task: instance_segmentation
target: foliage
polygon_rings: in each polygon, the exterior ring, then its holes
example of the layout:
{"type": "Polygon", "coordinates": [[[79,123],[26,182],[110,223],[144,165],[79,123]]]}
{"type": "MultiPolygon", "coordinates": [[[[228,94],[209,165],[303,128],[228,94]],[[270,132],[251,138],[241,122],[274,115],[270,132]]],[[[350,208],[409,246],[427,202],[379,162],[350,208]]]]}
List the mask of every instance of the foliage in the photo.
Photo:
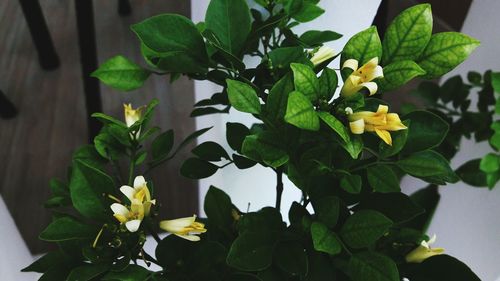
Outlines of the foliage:
{"type": "MultiPolygon", "coordinates": [[[[226,138],[233,152],[228,152],[216,142],[203,142],[192,150],[193,156],[184,162],[180,173],[191,179],[207,178],[228,165],[234,164],[242,170],[259,164],[276,172],[276,205],[253,212],[242,212],[222,190],[212,186],[204,199],[206,234],[203,224],[186,217],[182,222],[190,224],[184,233],[174,229],[181,221],[162,221],[160,227],[175,234],[160,240],[156,235],[158,206],[150,198],[136,202],[135,197],[121,196],[117,187],[124,184],[132,185],[135,176],[148,172],[171,158],[189,142],[207,130],[196,131],[173,151],[173,131],[161,132],[149,124],[156,102],[130,113],[144,112],[136,121],[124,123],[105,114],[94,114],[105,125],[93,145],[84,147],[75,153],[67,183],[52,181],[53,196],[46,207],[56,208],[54,220],[40,236],[44,240],[56,242],[60,249],[49,253],[24,270],[44,273],[42,280],[242,280],[267,281],[280,280],[373,280],[396,281],[406,277],[416,280],[446,280],[448,271],[455,273],[453,280],[479,280],[466,265],[447,255],[430,257],[422,263],[408,263],[404,257],[428,239],[420,222],[423,214],[428,216],[432,209],[426,204],[430,194],[427,189],[410,197],[400,192],[399,178],[407,174],[430,183],[442,185],[459,180],[440,148],[448,130],[447,118],[427,111],[416,111],[399,118],[379,96],[368,97],[366,88],[372,93],[398,88],[416,76],[433,78],[451,70],[465,59],[478,44],[476,40],[460,33],[432,34],[432,16],[429,4],[419,5],[402,12],[389,27],[385,37],[380,39],[376,27],[371,27],[353,36],[345,46],[340,58],[341,75],[328,66],[337,55],[322,45],[342,36],[336,32],[312,30],[298,36],[291,28],[302,22],[312,21],[323,13],[316,0],[255,0],[257,6],[250,9],[245,0],[211,0],[204,22],[196,24],[181,15],[166,14],[155,16],[131,27],[141,42],[141,50],[149,69],[144,69],[122,57],[116,57],[105,63],[93,74],[104,83],[117,89],[130,90],[141,86],[151,74],[168,75],[174,80],[182,75],[219,84],[223,90],[196,104],[192,116],[228,112],[230,108],[250,114],[256,119],[251,129],[240,123],[227,123],[226,138]],[[283,191],[283,176],[287,176],[303,194],[302,201],[292,203],[287,220],[281,214],[281,195],[283,191]],[[142,249],[148,233],[158,241],[154,258],[142,249]],[[120,218],[122,208],[127,215],[129,205],[140,209],[150,203],[151,213],[142,210],[120,218]],[[163,269],[156,272],[136,264],[138,260],[156,264],[163,269]],[[247,67],[243,60],[247,56],[257,57],[261,62],[254,68],[247,67]],[[122,179],[119,167],[124,162],[129,163],[128,179],[122,179]],[[337,90],[340,78],[344,83],[340,96],[337,90]],[[129,224],[132,219],[139,220],[140,225],[129,224]],[[116,201],[124,202],[125,206],[118,208],[116,201]],[[442,62],[443,57],[454,58],[442,62]]],[[[154,199],[153,183],[148,179],[146,188],[154,199]]]]}

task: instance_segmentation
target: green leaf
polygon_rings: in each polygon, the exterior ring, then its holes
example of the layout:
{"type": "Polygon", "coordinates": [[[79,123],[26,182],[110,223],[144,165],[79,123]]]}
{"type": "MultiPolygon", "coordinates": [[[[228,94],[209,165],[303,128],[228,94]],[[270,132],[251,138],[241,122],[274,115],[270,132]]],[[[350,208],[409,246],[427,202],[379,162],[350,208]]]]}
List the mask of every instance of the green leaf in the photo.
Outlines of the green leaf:
{"type": "Polygon", "coordinates": [[[285,225],[282,219],[281,213],[275,208],[269,207],[265,207],[257,212],[253,212],[247,213],[242,216],[238,222],[238,229],[240,234],[246,232],[258,232],[262,231],[270,233],[278,233],[282,231],[285,225]]]}
{"type": "Polygon", "coordinates": [[[429,281],[433,280],[446,281],[479,281],[481,280],[467,265],[453,257],[446,255],[438,255],[427,259],[418,266],[417,270],[411,271],[408,277],[413,281],[429,281]]]}
{"type": "Polygon", "coordinates": [[[315,102],[318,98],[321,90],[319,81],[315,73],[310,66],[296,63],[292,63],[291,66],[293,73],[295,89],[296,91],[300,92],[308,98],[311,102],[315,102]]]}
{"type": "Polygon", "coordinates": [[[174,14],[163,14],[146,19],[140,23],[132,25],[132,30],[134,31],[148,51],[148,60],[155,61],[157,66],[163,70],[184,73],[207,73],[208,57],[205,45],[203,38],[192,21],[183,16],[174,14]]]}
{"type": "Polygon", "coordinates": [[[385,165],[375,165],[377,166],[372,166],[367,169],[367,175],[368,181],[370,185],[375,191],[383,193],[396,192],[400,192],[401,190],[399,184],[399,180],[393,170],[389,166],[385,165]]]}
{"type": "Polygon", "coordinates": [[[228,143],[231,148],[241,153],[241,150],[243,142],[246,136],[250,134],[250,130],[244,125],[239,123],[235,123],[227,122],[226,125],[226,138],[228,143]]]}
{"type": "Polygon", "coordinates": [[[62,265],[57,265],[51,268],[46,272],[42,275],[38,281],[63,281],[67,280],[67,277],[71,269],[69,265],[65,264],[60,264],[62,265]]]}
{"type": "Polygon", "coordinates": [[[206,27],[214,32],[220,40],[224,48],[231,53],[239,57],[240,53],[249,34],[251,29],[251,19],[250,10],[245,0],[212,0],[208,6],[205,18],[206,27]]]}
{"type": "Polygon", "coordinates": [[[152,274],[152,272],[148,271],[148,270],[141,266],[131,264],[127,268],[122,271],[118,272],[114,272],[112,271],[105,275],[102,279],[104,281],[143,281],[148,280],[148,279],[152,274]]]}
{"type": "Polygon", "coordinates": [[[436,152],[431,150],[419,152],[410,155],[409,157],[402,159],[396,162],[397,166],[407,173],[415,177],[417,177],[434,184],[436,179],[446,182],[456,182],[458,178],[449,165],[449,162],[443,156],[436,152]]]}
{"type": "Polygon", "coordinates": [[[396,265],[393,260],[381,254],[373,252],[362,252],[364,253],[359,253],[352,256],[349,262],[348,269],[349,267],[349,274],[353,281],[399,281],[400,279],[398,270],[396,265]]]}
{"type": "Polygon", "coordinates": [[[151,147],[151,153],[153,160],[154,161],[156,161],[166,158],[171,151],[173,147],[174,141],[174,134],[173,130],[169,130],[157,136],[153,141],[151,147]]]}
{"type": "Polygon", "coordinates": [[[273,121],[281,120],[285,115],[289,94],[293,91],[294,87],[293,80],[290,74],[286,75],[273,85],[269,93],[266,104],[266,112],[270,117],[273,121]]]}
{"type": "Polygon", "coordinates": [[[231,246],[226,260],[228,265],[236,269],[243,271],[261,271],[269,267],[272,263],[273,252],[278,238],[272,233],[265,231],[253,232],[255,231],[246,231],[238,236],[231,246]]]}
{"type": "Polygon", "coordinates": [[[426,111],[414,111],[402,117],[405,120],[410,120],[406,142],[402,152],[407,154],[433,148],[439,145],[447,135],[449,126],[448,123],[433,113],[426,111]]]}
{"type": "Polygon", "coordinates": [[[169,158],[171,158],[173,157],[181,150],[206,132],[210,130],[213,127],[208,127],[196,131],[191,134],[184,139],[181,143],[171,155],[169,158]]]}
{"type": "Polygon", "coordinates": [[[250,135],[246,137],[243,143],[242,147],[242,151],[244,155],[253,160],[259,162],[263,162],[271,167],[276,168],[281,166],[288,162],[289,158],[288,154],[281,148],[280,140],[281,138],[270,132],[264,132],[257,135],[250,135]]]}
{"type": "Polygon", "coordinates": [[[302,7],[297,13],[293,14],[292,18],[299,22],[305,23],[313,20],[322,15],[325,11],[321,8],[314,4],[307,1],[305,1],[302,6],[302,7]]]}
{"type": "Polygon", "coordinates": [[[256,165],[258,163],[246,157],[240,155],[234,154],[232,154],[234,163],[238,169],[247,169],[252,167],[256,165]]]}
{"type": "Polygon", "coordinates": [[[368,195],[363,198],[361,202],[358,206],[360,210],[361,209],[375,210],[383,214],[390,219],[396,223],[400,223],[408,221],[423,213],[424,209],[417,205],[406,195],[402,193],[379,193],[375,192],[368,195]]]}
{"type": "Polygon", "coordinates": [[[180,171],[182,175],[188,178],[193,179],[200,179],[209,177],[216,173],[219,168],[218,166],[211,163],[202,159],[196,158],[188,158],[182,165],[180,171]]]}
{"type": "Polygon", "coordinates": [[[494,153],[490,153],[483,157],[483,158],[480,163],[480,170],[486,173],[494,173],[499,171],[500,169],[500,157],[494,153]]]}
{"type": "Polygon", "coordinates": [[[340,234],[344,242],[352,248],[360,248],[367,247],[373,244],[389,230],[392,225],[392,221],[381,213],[371,210],[360,210],[349,217],[341,229],[340,234]]]}
{"type": "Polygon", "coordinates": [[[299,37],[301,41],[311,47],[319,46],[320,45],[324,43],[340,39],[342,35],[333,31],[326,30],[328,31],[309,30],[304,33],[299,37]]]}
{"type": "Polygon", "coordinates": [[[93,226],[83,223],[71,217],[66,216],[57,219],[50,223],[45,230],[41,233],[39,237],[41,240],[54,242],[61,241],[73,240],[78,239],[89,239],[94,238],[97,233],[97,229],[93,226]]]}
{"type": "Polygon", "coordinates": [[[295,91],[289,94],[286,112],[285,117],[284,116],[285,121],[297,127],[302,129],[315,131],[319,130],[320,125],[319,122],[319,118],[312,104],[309,99],[300,92],[295,91]]]}
{"type": "Polygon", "coordinates": [[[445,32],[439,33],[433,35],[429,43],[417,62],[426,72],[425,78],[429,79],[436,78],[452,70],[461,63],[478,47],[480,43],[479,41],[464,34],[455,32],[445,32]]]}
{"type": "Polygon", "coordinates": [[[376,28],[377,27],[373,26],[369,28],[358,33],[351,38],[347,43],[344,48],[342,52],[341,59],[341,67],[347,59],[354,59],[358,61],[360,66],[364,64],[374,57],[378,57],[379,61],[382,56],[382,45],[376,28]]]}
{"type": "Polygon", "coordinates": [[[358,175],[354,175],[348,174],[350,175],[344,175],[341,179],[340,184],[341,188],[345,190],[347,192],[353,194],[357,194],[361,192],[362,186],[362,180],[360,176],[358,175]]]}
{"type": "MultiPolygon", "coordinates": [[[[209,29],[205,29],[202,34],[207,40],[211,47],[215,48],[219,53],[212,56],[216,59],[220,59],[220,57],[215,56],[219,54],[224,58],[227,62],[231,67],[241,71],[245,70],[245,65],[242,60],[237,57],[237,55],[232,54],[228,47],[223,45],[223,43],[213,31],[209,29]]],[[[223,64],[227,64],[224,61],[223,64]]]]}
{"type": "Polygon", "coordinates": [[[350,134],[350,139],[347,143],[343,144],[341,144],[344,149],[348,152],[353,159],[357,159],[361,153],[363,149],[364,145],[360,136],[356,135],[350,134]]]}
{"type": "MultiPolygon", "coordinates": [[[[380,142],[379,145],[379,153],[380,157],[385,158],[387,158],[393,156],[397,154],[402,150],[406,143],[409,130],[410,129],[405,129],[407,130],[401,130],[393,132],[391,132],[392,141],[392,145],[389,145],[384,142],[380,142]]],[[[402,122],[405,126],[410,127],[410,120],[406,120],[402,122]]]]}
{"type": "Polygon", "coordinates": [[[43,273],[48,271],[48,270],[56,265],[60,264],[64,264],[67,259],[67,257],[59,251],[53,251],[55,252],[50,252],[44,255],[38,259],[30,265],[20,271],[25,272],[34,272],[43,273]]]}
{"type": "Polygon", "coordinates": [[[330,231],[327,226],[321,223],[317,222],[313,222],[311,226],[311,234],[315,250],[333,255],[339,254],[341,252],[342,248],[337,236],[334,232],[330,231]]]}
{"type": "Polygon", "coordinates": [[[339,217],[340,207],[340,201],[338,197],[332,196],[322,197],[320,199],[313,203],[314,209],[319,221],[326,225],[327,227],[332,228],[336,225],[339,217]]]}
{"type": "Polygon", "coordinates": [[[491,83],[493,88],[496,93],[500,93],[500,72],[494,72],[492,73],[491,74],[491,83]]]}
{"type": "Polygon", "coordinates": [[[207,142],[202,143],[193,149],[192,152],[194,154],[200,158],[207,161],[220,161],[224,158],[225,159],[230,160],[230,158],[228,154],[222,146],[217,143],[209,141],[207,142]]]}
{"type": "Polygon", "coordinates": [[[229,196],[223,191],[211,185],[205,197],[204,206],[204,210],[209,220],[211,227],[215,226],[224,231],[228,230],[233,224],[233,219],[232,215],[233,209],[233,205],[229,196]]]}
{"type": "Polygon", "coordinates": [[[261,110],[261,107],[258,95],[252,87],[245,83],[235,80],[227,79],[226,82],[228,86],[227,89],[229,100],[232,106],[239,111],[256,114],[260,114],[261,110]]]}
{"type": "Polygon", "coordinates": [[[425,49],[431,37],[433,23],[431,7],[429,4],[421,4],[412,7],[404,11],[394,19],[387,29],[383,42],[383,57],[382,61],[385,66],[392,62],[407,60],[416,60],[425,49]]]}
{"type": "Polygon", "coordinates": [[[109,204],[103,201],[104,197],[103,194],[114,194],[115,190],[114,189],[115,186],[112,179],[108,175],[101,171],[80,160],[75,160],[73,166],[70,184],[70,192],[73,205],[79,213],[88,218],[95,219],[100,221],[104,220],[108,220],[110,210],[109,208],[109,204]]]}
{"type": "Polygon", "coordinates": [[[277,48],[268,53],[269,67],[273,72],[277,71],[281,71],[277,73],[288,72],[289,70],[290,64],[295,63],[307,64],[311,64],[310,60],[307,58],[303,48],[301,47],[283,47],[281,48],[277,48]]]}
{"type": "Polygon", "coordinates": [[[430,185],[427,187],[419,190],[410,195],[411,200],[421,207],[426,211],[415,218],[414,218],[408,223],[404,226],[418,230],[426,234],[427,229],[431,222],[435,212],[440,200],[440,196],[437,185],[430,185]]]}
{"type": "Polygon", "coordinates": [[[350,141],[350,137],[349,132],[342,122],[340,121],[335,117],[329,113],[327,112],[319,111],[321,112],[317,112],[317,115],[332,129],[340,136],[343,141],[347,143],[350,141]]]}
{"type": "Polygon", "coordinates": [[[284,271],[293,276],[305,276],[308,271],[308,261],[305,249],[299,242],[289,241],[291,242],[283,242],[278,244],[275,250],[274,255],[274,261],[277,267],[284,271]]]}
{"type": "Polygon", "coordinates": [[[95,71],[90,76],[95,77],[105,84],[113,88],[124,91],[130,91],[142,87],[144,83],[148,78],[151,73],[150,71],[141,67],[133,62],[122,56],[115,56],[104,63],[95,71]]]}
{"type": "Polygon", "coordinates": [[[470,185],[478,187],[487,187],[487,177],[485,173],[480,170],[481,159],[475,159],[469,161],[465,163],[456,170],[457,175],[459,176],[462,181],[470,185]]]}
{"type": "Polygon", "coordinates": [[[378,85],[382,91],[388,91],[396,89],[406,84],[411,80],[416,77],[424,75],[426,72],[418,64],[413,61],[409,60],[403,60],[394,62],[388,65],[383,68],[384,73],[384,77],[378,81],[378,85]]]}
{"type": "Polygon", "coordinates": [[[338,84],[338,78],[336,72],[332,69],[328,68],[324,68],[322,73],[319,79],[320,89],[320,95],[319,93],[320,98],[325,100],[328,101],[332,98],[337,88],[338,84]]]}
{"type": "Polygon", "coordinates": [[[75,268],[71,271],[67,279],[67,281],[85,281],[96,280],[93,278],[96,278],[103,273],[106,272],[109,267],[106,265],[84,265],[75,268]]]}

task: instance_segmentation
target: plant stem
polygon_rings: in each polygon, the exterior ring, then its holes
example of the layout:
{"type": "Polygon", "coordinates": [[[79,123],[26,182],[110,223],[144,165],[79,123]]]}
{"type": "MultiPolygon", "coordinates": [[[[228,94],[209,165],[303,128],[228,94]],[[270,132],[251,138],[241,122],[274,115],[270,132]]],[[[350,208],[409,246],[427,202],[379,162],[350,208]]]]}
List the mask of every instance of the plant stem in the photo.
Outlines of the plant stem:
{"type": "Polygon", "coordinates": [[[132,186],[134,177],[135,163],[136,150],[134,149],[132,152],[130,159],[129,174],[128,181],[128,185],[131,186],[132,186]]]}
{"type": "Polygon", "coordinates": [[[276,203],[275,205],[276,209],[280,210],[281,205],[281,201],[283,190],[284,190],[282,178],[283,172],[280,168],[279,168],[275,170],[277,177],[277,183],[276,188],[277,194],[276,199],[276,203]]]}

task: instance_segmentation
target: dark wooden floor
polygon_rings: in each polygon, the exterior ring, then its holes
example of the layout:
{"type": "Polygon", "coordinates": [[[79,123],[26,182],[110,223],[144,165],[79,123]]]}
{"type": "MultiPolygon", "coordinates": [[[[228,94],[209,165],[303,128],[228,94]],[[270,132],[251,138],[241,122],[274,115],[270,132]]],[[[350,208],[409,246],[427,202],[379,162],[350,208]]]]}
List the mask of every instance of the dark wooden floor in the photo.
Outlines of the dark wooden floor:
{"type": "MultiPolygon", "coordinates": [[[[0,120],[0,191],[25,240],[34,253],[43,251],[47,246],[37,240],[38,233],[49,223],[50,215],[42,206],[49,193],[48,180],[53,177],[63,178],[73,150],[86,142],[86,121],[79,61],[73,0],[40,0],[62,64],[58,70],[46,72],[39,67],[35,50],[17,0],[1,0],[0,5],[0,87],[19,109],[20,115],[12,120],[0,120]]],[[[149,16],[164,12],[174,12],[189,15],[189,1],[165,0],[132,0],[133,14],[123,19],[117,13],[117,0],[94,1],[99,62],[118,54],[123,54],[142,64],[138,42],[128,26],[149,16]]],[[[191,81],[182,79],[171,86],[165,77],[153,77],[142,89],[126,94],[102,86],[104,112],[122,118],[122,102],[131,102],[135,105],[146,104],[153,96],[160,100],[160,110],[154,122],[163,128],[174,128],[178,140],[194,130],[194,121],[188,117],[193,101],[193,86],[191,81]]],[[[163,205],[163,216],[191,215],[198,207],[196,184],[179,176],[178,167],[188,152],[186,151],[154,175],[157,194],[163,205]]]]}

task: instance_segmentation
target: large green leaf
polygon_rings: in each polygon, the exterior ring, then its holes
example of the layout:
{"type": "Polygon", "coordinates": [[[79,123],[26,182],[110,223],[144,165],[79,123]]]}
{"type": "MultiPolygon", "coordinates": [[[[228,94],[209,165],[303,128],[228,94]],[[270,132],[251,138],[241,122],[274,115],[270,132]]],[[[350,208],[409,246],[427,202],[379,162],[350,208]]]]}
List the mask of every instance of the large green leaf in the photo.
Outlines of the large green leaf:
{"type": "Polygon", "coordinates": [[[367,247],[375,243],[378,239],[384,235],[393,224],[391,220],[379,212],[371,210],[361,210],[350,216],[342,227],[340,234],[344,242],[351,247],[356,248],[360,248],[367,247]]]}
{"type": "Polygon", "coordinates": [[[336,90],[338,86],[338,77],[336,73],[333,69],[327,67],[325,68],[324,68],[321,75],[319,79],[320,89],[320,95],[319,93],[320,98],[326,101],[330,101],[334,95],[336,90]]]}
{"type": "Polygon", "coordinates": [[[137,35],[143,44],[149,51],[149,61],[155,61],[157,66],[165,71],[169,71],[185,73],[207,73],[208,57],[205,45],[203,38],[191,20],[183,16],[174,14],[163,14],[146,19],[140,23],[132,25],[132,29],[137,35]]]}
{"type": "Polygon", "coordinates": [[[339,135],[344,142],[349,142],[350,140],[349,132],[342,122],[340,121],[335,117],[329,113],[321,111],[317,113],[320,118],[334,131],[339,135]]]}
{"type": "Polygon", "coordinates": [[[433,35],[424,51],[417,62],[426,72],[425,78],[429,79],[436,78],[452,70],[461,63],[479,46],[480,42],[477,40],[464,34],[456,32],[445,32],[439,33],[433,35]]]}
{"type": "Polygon", "coordinates": [[[278,239],[275,234],[264,231],[257,231],[259,232],[247,231],[238,236],[231,246],[227,258],[227,264],[232,267],[244,271],[260,271],[269,267],[272,263],[273,252],[278,239]]]}
{"type": "Polygon", "coordinates": [[[357,194],[361,192],[362,186],[362,180],[360,176],[358,175],[353,175],[350,174],[342,176],[340,183],[341,188],[343,189],[347,192],[353,194],[357,194]]]}
{"type": "Polygon", "coordinates": [[[340,201],[338,197],[332,196],[322,197],[320,199],[313,203],[314,209],[315,209],[315,213],[320,221],[328,227],[332,228],[336,225],[339,216],[340,208],[340,201]]]}
{"type": "Polygon", "coordinates": [[[330,231],[327,226],[321,223],[317,222],[313,222],[311,226],[311,234],[315,250],[327,253],[331,255],[335,255],[341,252],[342,248],[341,244],[337,236],[334,232],[330,231]]]}
{"type": "Polygon", "coordinates": [[[300,92],[308,98],[311,102],[315,102],[319,97],[321,90],[319,81],[315,73],[312,68],[307,65],[295,63],[292,63],[291,66],[293,73],[295,89],[296,91],[300,92]]]}
{"type": "Polygon", "coordinates": [[[64,264],[66,260],[67,262],[67,257],[60,251],[54,251],[46,254],[42,256],[38,259],[28,266],[22,269],[21,272],[34,272],[43,273],[47,271],[51,268],[59,264],[64,264]]]}
{"type": "MultiPolygon", "coordinates": [[[[384,142],[380,142],[379,147],[379,153],[380,157],[385,158],[393,156],[400,152],[404,147],[406,143],[409,130],[407,129],[405,130],[400,130],[395,132],[391,132],[392,141],[392,145],[389,145],[384,142]]],[[[402,122],[404,123],[403,124],[408,127],[410,126],[410,120],[406,120],[402,122]]]]}
{"type": "Polygon", "coordinates": [[[302,129],[315,131],[319,130],[320,125],[318,116],[312,104],[308,98],[304,95],[297,91],[293,91],[295,92],[290,93],[288,99],[286,112],[285,117],[285,121],[297,127],[302,129]]]}
{"type": "Polygon", "coordinates": [[[103,273],[110,267],[106,265],[94,265],[88,264],[90,265],[85,265],[74,268],[70,273],[67,279],[67,281],[85,281],[96,280],[93,278],[96,278],[103,273]]]}
{"type": "Polygon", "coordinates": [[[293,276],[305,276],[308,271],[308,261],[305,249],[299,242],[289,241],[291,242],[282,242],[278,244],[275,250],[274,255],[274,261],[277,267],[284,271],[293,276]]]}
{"type": "Polygon", "coordinates": [[[230,157],[224,148],[219,144],[215,142],[209,141],[200,144],[192,150],[192,153],[202,159],[208,161],[220,161],[223,159],[230,160],[230,157]]]}
{"type": "Polygon", "coordinates": [[[403,60],[394,62],[388,65],[383,68],[384,77],[378,81],[378,85],[382,91],[388,91],[396,89],[404,85],[414,78],[420,76],[424,75],[426,73],[418,64],[411,60],[403,60]]]}
{"type": "Polygon", "coordinates": [[[416,152],[436,147],[443,141],[447,134],[449,126],[448,123],[433,113],[426,111],[413,111],[402,118],[410,121],[406,143],[403,149],[403,153],[407,153],[416,152]]]}
{"type": "Polygon", "coordinates": [[[288,154],[281,148],[280,137],[272,132],[263,132],[257,135],[250,135],[246,137],[243,143],[242,147],[242,151],[244,155],[253,160],[258,162],[262,162],[272,167],[276,168],[288,162],[289,158],[288,154]]]}
{"type": "Polygon", "coordinates": [[[154,161],[158,161],[162,159],[166,158],[171,151],[173,147],[174,141],[174,134],[173,130],[169,130],[157,136],[153,141],[151,147],[151,153],[153,160],[154,161]]]}
{"type": "Polygon", "coordinates": [[[275,121],[280,120],[285,116],[289,94],[293,91],[294,87],[292,76],[289,74],[286,75],[273,85],[269,93],[266,104],[266,111],[270,118],[275,121]]]}
{"type": "Polygon", "coordinates": [[[251,29],[251,19],[250,10],[245,0],[212,0],[208,6],[205,18],[206,27],[214,32],[220,40],[223,46],[226,50],[239,57],[242,49],[251,29]]]}
{"type": "Polygon", "coordinates": [[[399,281],[400,279],[398,270],[396,265],[393,260],[381,254],[373,252],[362,252],[364,253],[359,253],[352,256],[349,262],[349,274],[353,281],[399,281]]]}
{"type": "Polygon", "coordinates": [[[233,223],[233,219],[232,215],[233,207],[230,197],[223,191],[211,185],[205,197],[204,206],[204,210],[210,222],[211,227],[215,226],[225,231],[231,227],[233,223]]]}
{"type": "Polygon", "coordinates": [[[456,170],[457,175],[459,176],[462,181],[470,185],[478,187],[487,187],[487,177],[484,172],[480,170],[481,159],[474,159],[465,163],[456,170]]]}
{"type": "Polygon", "coordinates": [[[431,6],[428,4],[419,4],[404,11],[396,17],[387,29],[383,42],[383,55],[382,64],[387,65],[394,61],[411,60],[416,60],[425,49],[431,37],[433,24],[431,6]]]}
{"type": "Polygon", "coordinates": [[[244,125],[240,123],[233,123],[230,122],[226,123],[226,138],[228,143],[231,148],[241,153],[242,145],[244,140],[246,136],[250,134],[250,130],[244,125]]]}
{"type": "Polygon", "coordinates": [[[301,42],[302,42],[306,44],[311,47],[318,46],[326,42],[333,41],[341,38],[343,36],[342,35],[333,31],[327,30],[328,31],[309,30],[304,33],[299,37],[301,42]]]}
{"type": "Polygon", "coordinates": [[[213,164],[208,161],[198,158],[188,158],[182,165],[180,171],[182,175],[188,178],[193,179],[200,179],[209,177],[216,173],[219,168],[217,165],[213,164]]]}
{"type": "Polygon", "coordinates": [[[141,67],[133,62],[122,56],[115,56],[104,63],[95,71],[90,75],[97,78],[107,85],[116,89],[124,91],[128,91],[139,88],[143,85],[151,73],[150,71],[141,67]]]}
{"type": "Polygon", "coordinates": [[[460,180],[450,167],[448,161],[443,156],[436,152],[431,150],[426,151],[418,152],[410,155],[406,158],[400,160],[396,162],[397,166],[407,173],[415,177],[422,179],[431,183],[442,184],[446,182],[455,182],[460,180]]]}
{"type": "Polygon", "coordinates": [[[367,62],[371,59],[375,57],[382,58],[382,47],[380,39],[376,28],[377,27],[373,26],[369,28],[358,33],[351,38],[347,43],[344,48],[342,52],[341,59],[341,66],[348,59],[354,59],[358,60],[360,66],[367,62]]]}
{"type": "Polygon", "coordinates": [[[97,233],[96,227],[86,224],[75,219],[71,217],[66,216],[57,219],[50,223],[44,231],[39,236],[41,240],[54,242],[57,241],[62,241],[80,239],[90,239],[94,237],[97,233]]]}
{"type": "Polygon", "coordinates": [[[438,255],[425,260],[412,272],[407,276],[413,281],[432,281],[436,280],[443,281],[479,281],[481,280],[467,265],[453,257],[446,255],[438,255]]]}
{"type": "Polygon", "coordinates": [[[254,89],[246,83],[234,80],[228,79],[227,78],[226,82],[228,86],[227,91],[230,103],[236,109],[240,111],[249,113],[258,114],[261,112],[261,107],[258,95],[254,89]]]}
{"type": "Polygon", "coordinates": [[[423,213],[425,209],[423,209],[412,201],[408,196],[404,194],[399,192],[393,193],[380,193],[376,192],[362,198],[360,205],[356,206],[360,209],[375,210],[383,214],[390,219],[396,223],[400,223],[408,221],[423,213]]]}
{"type": "Polygon", "coordinates": [[[105,203],[103,194],[114,194],[115,190],[113,180],[108,175],[101,171],[80,160],[75,160],[73,166],[70,184],[70,192],[73,205],[82,215],[88,218],[99,220],[107,220],[110,211],[109,204],[105,203]]]}
{"type": "Polygon", "coordinates": [[[400,190],[399,180],[393,170],[389,166],[385,165],[377,165],[367,168],[367,175],[368,181],[370,185],[375,191],[383,193],[395,192],[399,192],[400,190]]]}

